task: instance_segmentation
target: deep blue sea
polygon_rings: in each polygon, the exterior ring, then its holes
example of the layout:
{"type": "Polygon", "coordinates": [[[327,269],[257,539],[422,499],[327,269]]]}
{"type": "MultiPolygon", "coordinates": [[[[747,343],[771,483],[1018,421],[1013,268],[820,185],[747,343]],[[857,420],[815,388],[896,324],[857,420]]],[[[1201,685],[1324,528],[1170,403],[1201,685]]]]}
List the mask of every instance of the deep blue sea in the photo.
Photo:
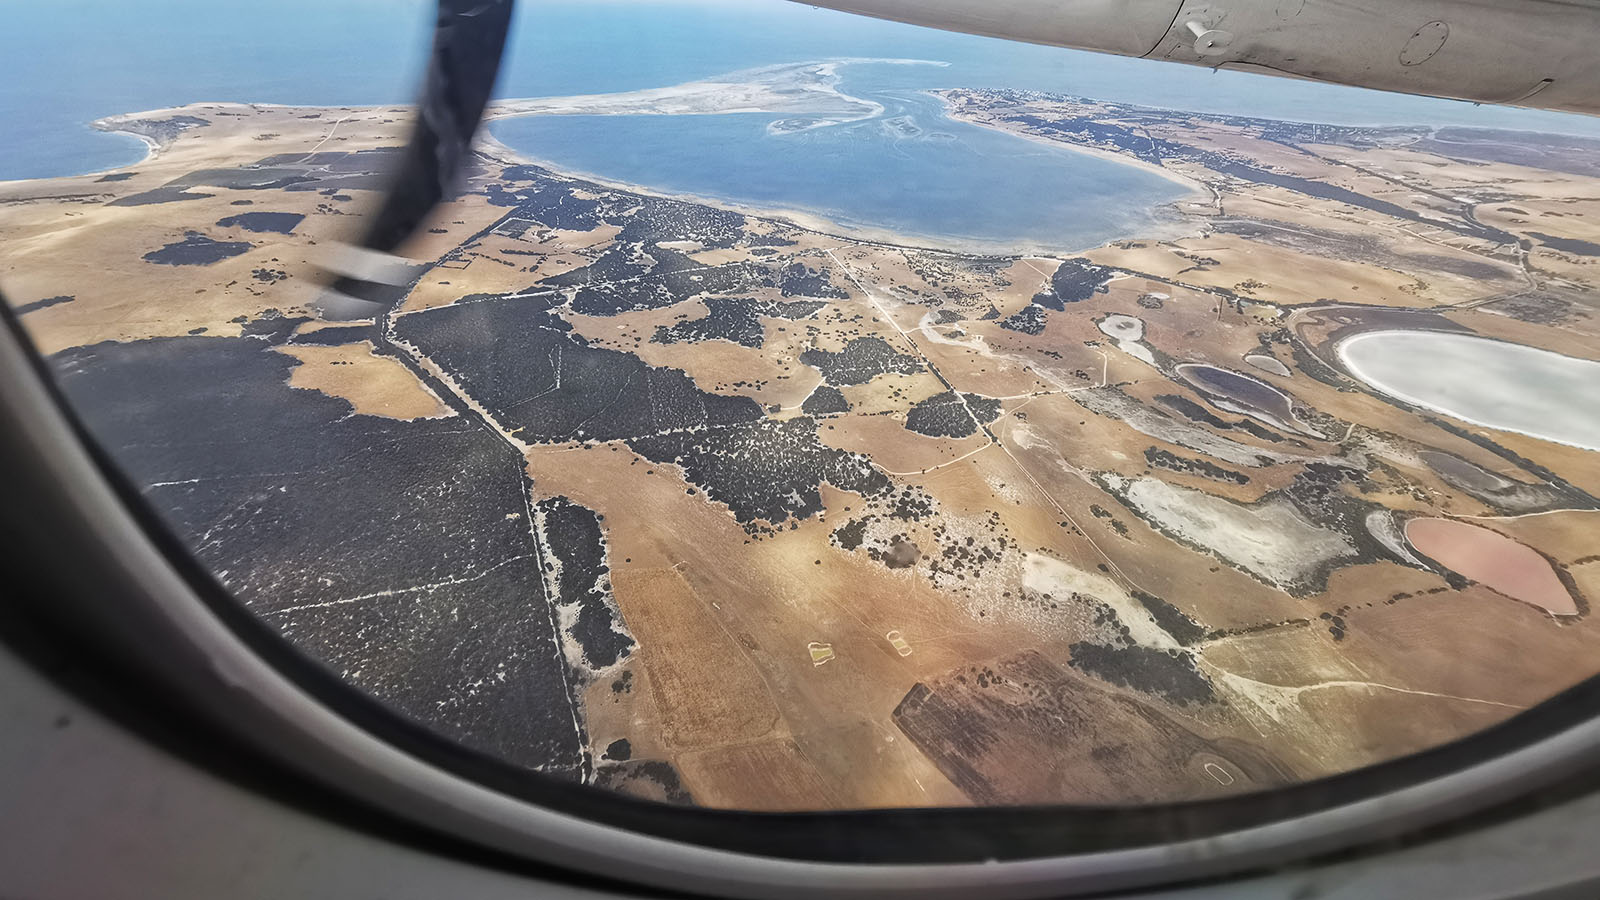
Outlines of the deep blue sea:
{"type": "MultiPolygon", "coordinates": [[[[922,90],[946,87],[999,87],[1045,90],[1156,106],[1344,124],[1459,124],[1600,135],[1600,119],[1364,91],[1004,42],[859,18],[781,0],[522,0],[499,97],[553,96],[659,87],[771,64],[843,57],[912,58],[947,62],[946,67],[854,65],[842,70],[841,90],[883,102],[922,130],[910,139],[873,121],[786,135],[768,135],[765,115],[536,118],[499,122],[494,134],[522,152],[604,177],[748,204],[812,210],[854,225],[1005,243],[1049,234],[1066,246],[1133,226],[1146,207],[1177,195],[1182,189],[1140,170],[948,121],[922,90]]],[[[431,4],[423,0],[0,0],[0,124],[0,180],[86,173],[135,163],[145,151],[131,138],[94,132],[87,123],[104,115],[216,100],[331,105],[403,102],[413,96],[431,25],[431,4]]]]}

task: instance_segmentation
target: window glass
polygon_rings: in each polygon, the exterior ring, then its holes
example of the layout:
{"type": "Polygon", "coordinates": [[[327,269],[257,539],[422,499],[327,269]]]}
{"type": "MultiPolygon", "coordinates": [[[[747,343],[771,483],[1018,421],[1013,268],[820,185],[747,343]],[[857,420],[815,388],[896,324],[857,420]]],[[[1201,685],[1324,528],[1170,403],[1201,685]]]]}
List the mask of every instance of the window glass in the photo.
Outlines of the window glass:
{"type": "Polygon", "coordinates": [[[1600,503],[1600,123],[1583,117],[1471,105],[1023,45],[853,17],[780,1],[524,3],[469,176],[402,250],[407,268],[363,305],[329,302],[329,260],[375,210],[408,132],[433,12],[425,2],[215,4],[69,0],[7,9],[23,25],[0,34],[0,287],[91,431],[222,587],[291,645],[407,719],[527,771],[667,803],[748,810],[1167,802],[1263,790],[1358,768],[1470,736],[1597,673],[1600,503]]]}

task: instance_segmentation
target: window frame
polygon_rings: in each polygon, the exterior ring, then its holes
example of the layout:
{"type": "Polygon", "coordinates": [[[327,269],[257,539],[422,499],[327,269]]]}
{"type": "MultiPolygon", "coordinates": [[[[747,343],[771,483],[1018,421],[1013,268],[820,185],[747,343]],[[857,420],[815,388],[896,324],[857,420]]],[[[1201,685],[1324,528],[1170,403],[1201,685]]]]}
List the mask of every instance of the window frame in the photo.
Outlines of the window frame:
{"type": "Polygon", "coordinates": [[[1207,801],[1123,808],[1053,807],[881,810],[767,814],[666,806],[546,778],[466,749],[390,711],[296,650],[225,591],[166,528],[64,403],[47,365],[7,307],[0,330],[0,459],[27,496],[4,511],[32,574],[69,582],[63,590],[20,592],[17,600],[56,625],[74,652],[91,647],[132,667],[167,692],[162,701],[340,799],[460,843],[513,858],[666,888],[734,895],[788,896],[835,890],[874,896],[958,897],[979,889],[998,897],[1053,896],[1144,887],[1272,867],[1453,822],[1519,798],[1570,799],[1569,784],[1600,766],[1600,676],[1489,729],[1441,747],[1345,774],[1256,794],[1207,801]]]}

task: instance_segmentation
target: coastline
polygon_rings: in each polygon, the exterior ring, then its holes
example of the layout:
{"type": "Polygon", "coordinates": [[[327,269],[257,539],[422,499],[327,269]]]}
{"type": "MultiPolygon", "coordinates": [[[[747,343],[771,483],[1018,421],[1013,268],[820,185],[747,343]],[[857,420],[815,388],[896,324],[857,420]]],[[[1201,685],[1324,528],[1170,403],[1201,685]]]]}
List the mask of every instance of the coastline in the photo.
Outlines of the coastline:
{"type": "Polygon", "coordinates": [[[69,174],[30,178],[0,179],[0,187],[11,187],[33,183],[102,176],[123,171],[156,160],[165,148],[150,136],[116,127],[102,127],[102,124],[119,117],[108,117],[88,123],[85,129],[91,133],[111,135],[122,135],[136,139],[144,146],[144,153],[134,160],[107,167],[69,174]]]}
{"type": "Polygon", "coordinates": [[[136,123],[155,116],[166,116],[173,117],[184,114],[181,111],[204,105],[218,105],[212,104],[191,103],[175,107],[106,116],[89,123],[90,128],[101,133],[127,135],[140,141],[146,146],[146,153],[140,159],[122,166],[104,170],[63,177],[81,177],[85,175],[98,175],[119,171],[154,161],[160,158],[178,135],[162,140],[141,131],[133,130],[132,126],[136,123]]]}
{"type": "MultiPolygon", "coordinates": [[[[1140,209],[1128,227],[1093,236],[1081,243],[1055,243],[1035,237],[986,240],[934,232],[916,232],[858,222],[825,210],[758,205],[723,196],[665,189],[611,178],[519,151],[497,139],[488,128],[495,121],[533,115],[598,114],[575,109],[572,113],[539,110],[523,112],[507,105],[530,102],[526,99],[493,101],[475,142],[475,150],[510,165],[531,164],[567,176],[638,194],[701,204],[760,218],[772,219],[847,242],[893,246],[929,252],[1014,258],[1024,256],[1063,257],[1083,253],[1123,240],[1168,240],[1197,232],[1182,204],[1212,199],[1215,193],[1205,183],[1149,162],[1094,148],[1085,148],[1001,128],[953,115],[949,101],[934,90],[918,92],[938,100],[939,114],[953,122],[982,127],[1059,151],[1093,157],[1158,176],[1196,196],[1175,198],[1140,209]]],[[[90,124],[93,129],[105,134],[122,134],[140,141],[146,151],[139,159],[114,167],[59,177],[63,179],[97,177],[160,160],[185,131],[155,137],[138,129],[140,123],[220,108],[248,110],[280,109],[410,112],[407,105],[312,105],[210,101],[103,117],[90,124]]],[[[812,93],[830,95],[859,110],[866,106],[883,108],[871,100],[839,92],[837,68],[848,64],[865,63],[941,65],[934,61],[844,58],[777,66],[748,72],[783,70],[819,75],[824,83],[811,86],[812,93]]],[[[669,92],[688,87],[691,97],[708,85],[729,86],[740,82],[702,82],[626,94],[669,92]]],[[[815,115],[819,112],[762,108],[749,111],[781,116],[790,113],[815,115]]],[[[50,179],[23,179],[0,184],[19,184],[50,179]]],[[[832,116],[812,127],[841,122],[832,116]]],[[[647,114],[624,109],[614,114],[647,114]]],[[[669,111],[658,115],[680,115],[686,113],[669,111]]],[[[856,115],[841,121],[859,121],[856,115]]]]}
{"type": "Polygon", "coordinates": [[[1045,146],[1093,157],[1139,169],[1183,186],[1195,193],[1205,195],[1208,199],[1214,197],[1214,189],[1206,182],[1138,158],[1097,148],[1082,146],[1009,129],[955,114],[948,99],[938,90],[928,90],[921,92],[937,99],[940,103],[945,117],[951,120],[1005,134],[1045,146]]]}
{"type": "MultiPolygon", "coordinates": [[[[786,222],[811,231],[865,243],[882,243],[932,251],[999,256],[1035,255],[1058,256],[1086,252],[1120,240],[1137,239],[1165,240],[1196,232],[1183,206],[1216,197],[1209,185],[1162,167],[1115,153],[1053,141],[956,116],[948,99],[934,89],[917,92],[936,101],[938,115],[949,122],[982,127],[1061,152],[1078,154],[1158,176],[1195,197],[1181,196],[1126,210],[1120,221],[1094,233],[1076,235],[1076,242],[1035,235],[990,239],[885,227],[851,219],[835,210],[759,205],[716,194],[676,191],[614,179],[512,149],[489,133],[493,121],[541,115],[677,115],[753,112],[781,117],[768,124],[768,130],[800,131],[867,120],[883,115],[886,107],[872,99],[842,92],[840,69],[857,64],[948,66],[937,60],[842,57],[745,69],[714,78],[656,88],[600,94],[494,100],[488,108],[476,142],[478,148],[517,161],[619,189],[702,204],[786,222]]],[[[90,177],[128,169],[160,159],[186,129],[160,120],[224,107],[244,110],[287,109],[390,110],[390,106],[312,105],[224,102],[198,102],[162,109],[108,116],[91,123],[97,131],[134,137],[146,147],[144,156],[121,166],[65,177],[90,177]]]]}
{"type": "Polygon", "coordinates": [[[119,167],[65,177],[81,177],[82,175],[99,174],[118,171],[132,166],[144,164],[159,158],[167,145],[160,142],[144,134],[119,128],[98,129],[103,133],[117,135],[125,135],[135,138],[145,145],[146,150],[145,154],[135,161],[119,167]]]}
{"type": "MultiPolygon", "coordinates": [[[[939,116],[952,123],[979,127],[1059,152],[1128,167],[1181,188],[1185,195],[1150,204],[1129,216],[1128,228],[1111,228],[1080,243],[1057,243],[1033,235],[990,240],[930,232],[914,232],[853,221],[830,210],[761,206],[714,194],[667,190],[619,180],[512,149],[483,129],[479,139],[485,147],[492,143],[504,156],[607,186],[668,198],[695,202],[752,215],[783,220],[810,230],[854,239],[965,254],[1062,256],[1086,252],[1125,239],[1169,240],[1198,233],[1200,229],[1187,220],[1186,205],[1217,203],[1217,192],[1203,181],[1145,161],[1101,149],[1083,147],[1016,132],[953,115],[950,102],[935,89],[916,92],[937,102],[939,116]]],[[[544,98],[551,106],[541,109],[531,100],[495,101],[485,122],[540,115],[711,115],[736,112],[815,118],[797,127],[778,127],[786,121],[780,117],[767,125],[768,133],[795,132],[870,119],[883,114],[886,108],[875,100],[842,92],[840,68],[853,64],[942,65],[930,60],[840,58],[749,69],[720,77],[727,80],[705,80],[660,88],[610,94],[544,98]],[[771,104],[758,101],[777,98],[772,89],[793,81],[802,84],[801,93],[838,100],[838,110],[803,109],[806,103],[783,98],[771,104]],[[675,108],[643,110],[634,107],[645,97],[677,104],[675,108]],[[733,97],[705,97],[707,86],[734,92],[733,97]]]]}
{"type": "Polygon", "coordinates": [[[92,134],[122,135],[134,138],[144,145],[146,151],[139,158],[116,165],[84,171],[30,178],[0,178],[0,186],[11,186],[29,183],[99,176],[119,172],[158,160],[171,145],[171,141],[160,141],[148,135],[122,126],[147,118],[182,114],[193,109],[210,108],[338,110],[388,110],[410,114],[416,108],[411,104],[290,104],[259,102],[219,101],[196,101],[174,106],[108,115],[85,123],[83,127],[92,134]]]}

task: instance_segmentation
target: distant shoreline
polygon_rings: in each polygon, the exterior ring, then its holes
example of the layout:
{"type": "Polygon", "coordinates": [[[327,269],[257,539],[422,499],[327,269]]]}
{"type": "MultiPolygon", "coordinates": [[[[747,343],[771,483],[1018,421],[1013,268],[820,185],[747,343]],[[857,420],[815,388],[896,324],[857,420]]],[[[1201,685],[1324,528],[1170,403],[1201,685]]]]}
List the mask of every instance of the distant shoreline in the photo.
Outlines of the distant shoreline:
{"type": "Polygon", "coordinates": [[[940,90],[928,90],[921,92],[939,100],[945,116],[951,120],[1003,133],[1057,149],[1086,155],[1140,169],[1181,185],[1196,193],[1212,197],[1212,188],[1204,182],[1142,159],[1101,149],[1052,140],[1042,136],[1015,131],[954,114],[952,105],[940,90]]]}
{"type": "MultiPolygon", "coordinates": [[[[789,131],[862,121],[883,115],[884,107],[874,100],[839,91],[839,68],[853,64],[944,64],[926,60],[842,58],[742,70],[721,77],[659,88],[605,94],[499,101],[492,105],[485,123],[527,116],[562,115],[706,115],[745,112],[779,116],[815,117],[816,121],[789,131]],[[812,107],[820,97],[839,101],[838,107],[812,107]]],[[[851,221],[826,210],[761,206],[714,194],[670,190],[623,181],[515,150],[489,134],[486,126],[478,137],[482,146],[494,146],[504,156],[614,188],[700,203],[752,215],[785,220],[810,230],[902,246],[984,255],[1077,254],[1125,239],[1167,239],[1194,232],[1194,227],[1176,227],[1184,197],[1153,203],[1136,211],[1144,221],[1081,244],[1051,244],[1036,237],[987,240],[940,233],[912,232],[851,221]]],[[[1168,169],[1122,155],[1045,140],[953,116],[950,102],[935,90],[917,91],[936,102],[943,119],[1027,140],[1060,153],[1079,154],[1157,176],[1200,199],[1211,200],[1215,193],[1204,183],[1168,169]]]]}
{"type": "Polygon", "coordinates": [[[231,107],[254,109],[363,110],[402,109],[409,111],[412,107],[408,105],[386,104],[367,105],[357,104],[289,104],[258,102],[253,103],[233,101],[196,101],[190,103],[133,112],[108,115],[85,123],[86,130],[92,134],[122,135],[134,138],[144,145],[145,151],[139,158],[112,166],[71,173],[25,178],[0,179],[0,185],[19,184],[30,182],[101,176],[122,171],[157,160],[169,145],[143,133],[119,127],[126,123],[161,114],[180,114],[187,110],[200,107],[231,107]]]}
{"type": "MultiPolygon", "coordinates": [[[[801,228],[846,240],[938,252],[1009,257],[1030,255],[1061,256],[1086,252],[1120,240],[1175,238],[1197,230],[1183,219],[1180,205],[1191,201],[1183,196],[1132,209],[1126,228],[1109,227],[1079,243],[1052,243],[1039,237],[986,239],[934,232],[916,232],[855,221],[827,210],[762,205],[715,194],[673,190],[616,179],[514,149],[490,134],[491,122],[531,115],[655,115],[713,114],[740,111],[817,117],[819,125],[862,120],[882,113],[882,106],[871,100],[841,93],[837,86],[839,67],[852,63],[939,64],[930,61],[846,58],[780,65],[731,74],[752,76],[752,81],[708,80],[666,87],[618,93],[493,101],[475,142],[478,149],[514,164],[531,164],[615,189],[712,206],[753,216],[784,221],[801,228]],[[790,81],[806,83],[800,99],[787,96],[790,81]],[[660,113],[647,112],[657,101],[668,104],[660,113]]],[[[137,129],[140,123],[160,124],[161,116],[176,117],[210,108],[354,110],[408,109],[389,105],[307,105],[264,103],[204,102],[163,109],[108,116],[91,123],[101,133],[129,135],[147,148],[143,158],[120,166],[68,177],[89,177],[127,169],[159,159],[183,131],[153,134],[137,129]]],[[[1200,181],[1147,162],[1093,148],[1078,147],[954,116],[949,100],[935,90],[917,92],[936,101],[943,118],[1024,139],[1061,153],[1079,154],[1157,176],[1199,197],[1210,198],[1210,188],[1200,181]]]]}
{"type": "Polygon", "coordinates": [[[735,71],[716,77],[651,88],[593,94],[497,99],[486,110],[485,121],[540,115],[710,115],[740,113],[761,113],[811,121],[786,130],[793,131],[868,120],[883,115],[884,107],[876,101],[839,91],[841,67],[866,64],[947,66],[942,62],[931,60],[845,57],[774,65],[735,71]]]}

